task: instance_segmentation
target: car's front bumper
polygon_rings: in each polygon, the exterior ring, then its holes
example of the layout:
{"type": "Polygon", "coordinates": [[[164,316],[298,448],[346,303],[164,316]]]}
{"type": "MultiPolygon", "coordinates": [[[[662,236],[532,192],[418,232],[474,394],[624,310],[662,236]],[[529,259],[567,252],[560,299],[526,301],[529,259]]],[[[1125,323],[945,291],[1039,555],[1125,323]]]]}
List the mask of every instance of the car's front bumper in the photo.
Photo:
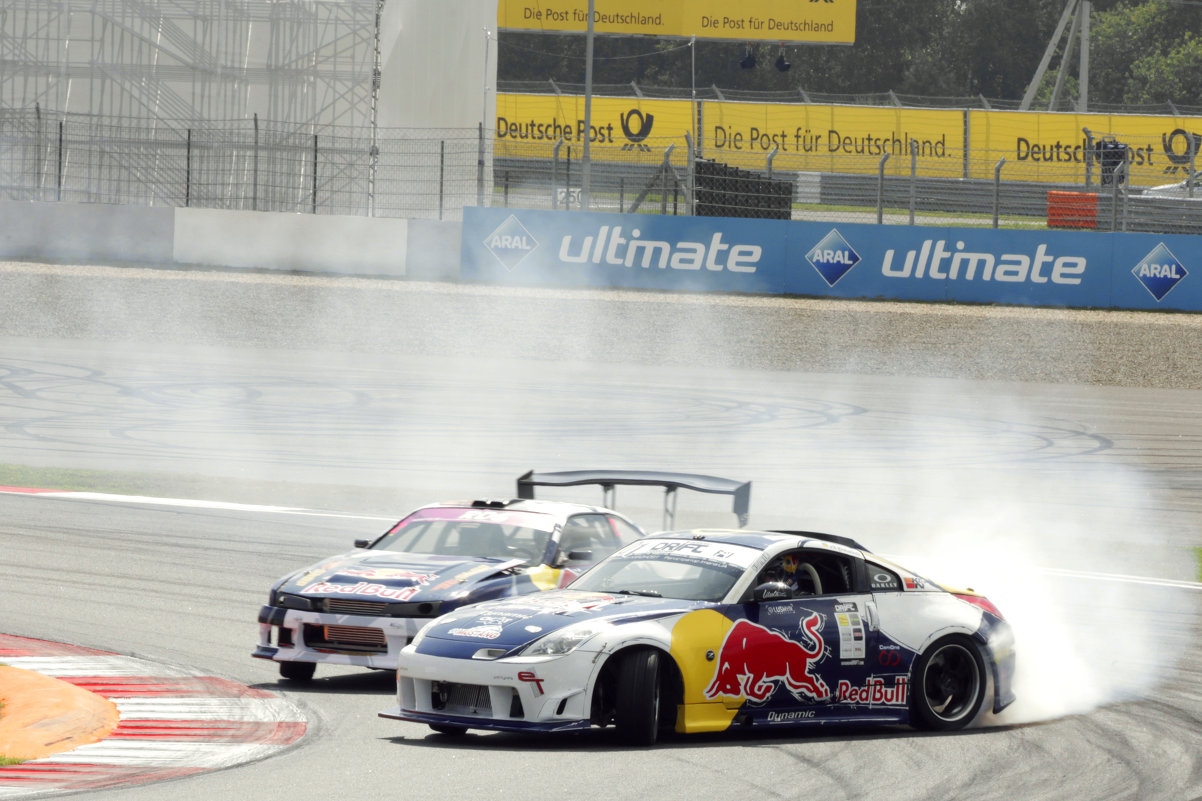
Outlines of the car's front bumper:
{"type": "Polygon", "coordinates": [[[499,660],[450,658],[417,653],[411,646],[404,651],[399,662],[397,676],[397,707],[379,714],[384,717],[438,725],[513,731],[570,731],[590,728],[591,695],[601,664],[598,652],[579,649],[557,657],[512,657],[499,660]]]}
{"type": "Polygon", "coordinates": [[[346,665],[391,670],[396,668],[399,653],[430,619],[385,617],[337,614],[263,606],[259,612],[260,639],[251,656],[281,662],[303,662],[346,665]]]}

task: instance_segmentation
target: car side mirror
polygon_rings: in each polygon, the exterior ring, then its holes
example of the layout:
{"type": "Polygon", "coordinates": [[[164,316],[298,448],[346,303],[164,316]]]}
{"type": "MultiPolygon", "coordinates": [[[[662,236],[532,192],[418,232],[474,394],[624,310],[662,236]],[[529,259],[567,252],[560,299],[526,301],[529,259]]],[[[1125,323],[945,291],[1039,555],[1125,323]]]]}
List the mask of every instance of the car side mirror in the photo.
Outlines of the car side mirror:
{"type": "Polygon", "coordinates": [[[791,600],[793,597],[793,593],[789,586],[781,582],[772,581],[763,583],[755,587],[753,591],[753,600],[758,603],[764,602],[784,600],[791,600]]]}
{"type": "Polygon", "coordinates": [[[354,542],[354,547],[356,548],[365,549],[370,547],[372,541],[367,539],[355,539],[354,542]]]}

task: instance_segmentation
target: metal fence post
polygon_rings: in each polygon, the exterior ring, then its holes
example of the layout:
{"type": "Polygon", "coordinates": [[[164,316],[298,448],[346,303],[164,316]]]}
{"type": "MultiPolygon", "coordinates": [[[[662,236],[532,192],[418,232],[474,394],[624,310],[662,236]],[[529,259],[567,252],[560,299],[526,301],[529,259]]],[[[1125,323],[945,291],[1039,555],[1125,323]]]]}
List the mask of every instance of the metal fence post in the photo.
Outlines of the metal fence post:
{"type": "Polygon", "coordinates": [[[483,121],[479,124],[478,133],[479,142],[478,147],[477,180],[477,206],[483,206],[485,183],[485,141],[484,124],[483,121]]]}
{"type": "Polygon", "coordinates": [[[999,228],[1000,183],[1000,176],[1002,168],[1006,162],[1006,158],[1002,157],[997,163],[995,167],[994,174],[993,221],[993,228],[999,228]]]}
{"type": "Polygon", "coordinates": [[[184,206],[189,208],[190,204],[191,172],[192,150],[192,129],[188,127],[186,139],[186,155],[185,178],[185,191],[184,206]]]}
{"type": "Polygon", "coordinates": [[[253,117],[254,133],[253,149],[252,196],[252,210],[257,210],[258,169],[259,167],[259,120],[256,112],[253,117]]]}
{"type": "Polygon", "coordinates": [[[917,154],[918,142],[915,138],[910,140],[911,162],[910,191],[909,216],[909,223],[912,227],[915,223],[916,195],[917,167],[917,154]]]}
{"type": "Polygon", "coordinates": [[[60,120],[58,124],[58,151],[57,158],[56,199],[59,203],[62,199],[63,181],[64,159],[64,121],[60,120]]]}
{"type": "Polygon", "coordinates": [[[313,134],[313,151],[312,168],[313,172],[312,179],[312,213],[317,215],[318,177],[318,134],[313,134]]]}
{"type": "MultiPolygon", "coordinates": [[[[1112,210],[1111,231],[1119,231],[1119,202],[1120,188],[1125,176],[1127,169],[1127,163],[1124,161],[1116,166],[1112,176],[1112,210]]],[[[1122,223],[1122,230],[1125,230],[1126,219],[1124,213],[1122,223]]]]}
{"type": "Polygon", "coordinates": [[[886,164],[890,157],[890,153],[885,153],[879,162],[878,175],[877,202],[877,224],[883,224],[883,200],[884,192],[885,170],[886,164]]]}
{"type": "Polygon", "coordinates": [[[440,140],[439,186],[439,202],[438,219],[441,221],[444,215],[444,192],[445,170],[445,140],[440,140]]]}
{"type": "Polygon", "coordinates": [[[685,135],[687,151],[686,200],[686,214],[689,216],[695,216],[695,174],[697,154],[695,150],[692,135],[687,131],[685,135]]]}
{"type": "Polygon", "coordinates": [[[1082,130],[1085,137],[1085,151],[1083,154],[1083,160],[1085,164],[1085,188],[1088,189],[1092,186],[1092,169],[1093,161],[1092,157],[1093,151],[1093,138],[1092,133],[1089,128],[1083,126],[1082,130]]]}
{"type": "Polygon", "coordinates": [[[559,152],[564,143],[562,136],[553,147],[551,173],[551,188],[552,210],[558,210],[558,174],[559,152]]]}

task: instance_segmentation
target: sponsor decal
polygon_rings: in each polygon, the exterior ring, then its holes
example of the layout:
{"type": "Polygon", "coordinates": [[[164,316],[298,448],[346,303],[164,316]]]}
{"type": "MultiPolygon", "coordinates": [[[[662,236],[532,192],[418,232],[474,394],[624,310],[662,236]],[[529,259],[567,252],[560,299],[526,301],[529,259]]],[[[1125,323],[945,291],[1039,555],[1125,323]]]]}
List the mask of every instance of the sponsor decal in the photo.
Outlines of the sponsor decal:
{"type": "Polygon", "coordinates": [[[836,229],[833,229],[807,253],[806,259],[831,288],[861,260],[859,255],[836,229]]]}
{"type": "Polygon", "coordinates": [[[457,584],[464,583],[470,578],[477,574],[495,569],[496,564],[485,564],[475,566],[429,588],[432,592],[447,589],[457,584]]]}
{"type": "Polygon", "coordinates": [[[839,680],[835,702],[857,704],[903,706],[907,704],[908,680],[907,676],[896,676],[891,687],[886,687],[884,679],[876,677],[869,677],[864,686],[854,687],[849,681],[839,680]]]}
{"type": "Polygon", "coordinates": [[[400,588],[388,586],[381,584],[362,581],[353,585],[337,584],[326,582],[319,582],[304,588],[302,592],[306,594],[333,594],[362,596],[394,601],[408,601],[421,590],[421,586],[412,586],[400,588]]]}
{"type": "Polygon", "coordinates": [[[773,723],[787,722],[798,720],[811,719],[815,717],[815,710],[798,710],[796,711],[780,712],[770,711],[767,715],[767,723],[773,723]]]}
{"type": "Polygon", "coordinates": [[[369,579],[407,580],[415,584],[425,585],[438,574],[431,573],[418,573],[410,570],[389,568],[350,568],[338,571],[340,575],[369,579]]]}
{"type": "Polygon", "coordinates": [[[643,239],[641,229],[631,229],[628,238],[623,236],[623,226],[602,225],[595,234],[578,238],[570,233],[562,237],[558,252],[559,261],[568,264],[586,264],[696,271],[755,273],[762,254],[762,246],[749,244],[730,244],[723,242],[722,232],[715,232],[708,242],[655,240],[643,239]]]}
{"type": "Polygon", "coordinates": [[[1161,135],[1162,149],[1170,164],[1165,168],[1164,173],[1176,175],[1180,172],[1188,176],[1191,171],[1191,162],[1194,161],[1202,145],[1202,134],[1187,131],[1181,128],[1176,128],[1170,133],[1161,135]]]}
{"type": "Polygon", "coordinates": [[[635,108],[624,114],[620,115],[620,124],[624,135],[628,142],[622,146],[621,150],[625,151],[636,150],[644,152],[650,152],[650,147],[643,143],[650,136],[654,121],[654,115],[649,113],[644,115],[639,109],[635,108]]]}
{"type": "Polygon", "coordinates": [[[479,625],[466,628],[455,628],[448,630],[448,635],[484,639],[497,639],[501,633],[501,627],[494,625],[479,625]]]}
{"type": "Polygon", "coordinates": [[[516,217],[512,214],[484,239],[484,246],[497,260],[502,266],[511,271],[534,251],[540,244],[516,217]]]}
{"type": "Polygon", "coordinates": [[[910,577],[903,578],[904,584],[906,590],[920,590],[926,588],[926,582],[921,579],[910,577]]]}
{"type": "Polygon", "coordinates": [[[1133,268],[1132,273],[1155,299],[1158,303],[1187,276],[1188,272],[1179,259],[1161,242],[1138,263],[1133,268]]]}
{"type": "Polygon", "coordinates": [[[538,678],[536,674],[532,671],[522,671],[517,674],[517,678],[521,681],[533,685],[534,693],[540,696],[545,693],[543,686],[543,679],[538,678]]]}
{"type": "Polygon", "coordinates": [[[765,627],[741,619],[730,629],[720,649],[713,679],[703,695],[711,699],[719,696],[744,697],[757,702],[766,701],[782,683],[798,701],[804,697],[816,700],[828,700],[832,692],[822,679],[813,672],[814,665],[824,655],[825,645],[820,633],[821,619],[817,613],[813,613],[802,622],[801,628],[810,643],[808,647],[765,627]]]}
{"type": "Polygon", "coordinates": [[[1039,244],[1032,255],[1020,253],[994,253],[968,251],[966,243],[962,240],[954,243],[953,249],[948,249],[946,240],[934,240],[926,239],[918,250],[907,250],[904,261],[899,257],[895,259],[896,250],[891,248],[885,252],[881,269],[882,275],[889,278],[951,280],[1042,284],[1079,285],[1087,267],[1087,258],[1079,256],[1055,256],[1048,253],[1049,247],[1046,243],[1039,244]]]}
{"type": "Polygon", "coordinates": [[[871,579],[871,589],[898,589],[899,585],[896,577],[890,573],[880,572],[875,572],[871,579]]]}
{"type": "Polygon", "coordinates": [[[879,647],[878,658],[878,663],[885,667],[895,668],[900,666],[902,662],[902,656],[900,648],[894,645],[890,646],[883,645],[879,647]]]}

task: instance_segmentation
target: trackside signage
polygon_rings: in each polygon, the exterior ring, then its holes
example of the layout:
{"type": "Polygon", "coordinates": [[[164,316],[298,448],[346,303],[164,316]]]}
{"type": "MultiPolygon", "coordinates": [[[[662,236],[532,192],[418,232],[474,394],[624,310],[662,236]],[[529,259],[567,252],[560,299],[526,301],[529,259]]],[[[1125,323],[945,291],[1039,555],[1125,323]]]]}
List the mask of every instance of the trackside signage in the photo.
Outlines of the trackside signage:
{"type": "Polygon", "coordinates": [[[1001,231],[990,229],[950,228],[568,212],[467,207],[462,230],[462,278],[469,282],[534,286],[619,287],[671,290],[992,303],[1016,305],[1202,311],[1202,237],[1037,230],[1001,231]]]}

